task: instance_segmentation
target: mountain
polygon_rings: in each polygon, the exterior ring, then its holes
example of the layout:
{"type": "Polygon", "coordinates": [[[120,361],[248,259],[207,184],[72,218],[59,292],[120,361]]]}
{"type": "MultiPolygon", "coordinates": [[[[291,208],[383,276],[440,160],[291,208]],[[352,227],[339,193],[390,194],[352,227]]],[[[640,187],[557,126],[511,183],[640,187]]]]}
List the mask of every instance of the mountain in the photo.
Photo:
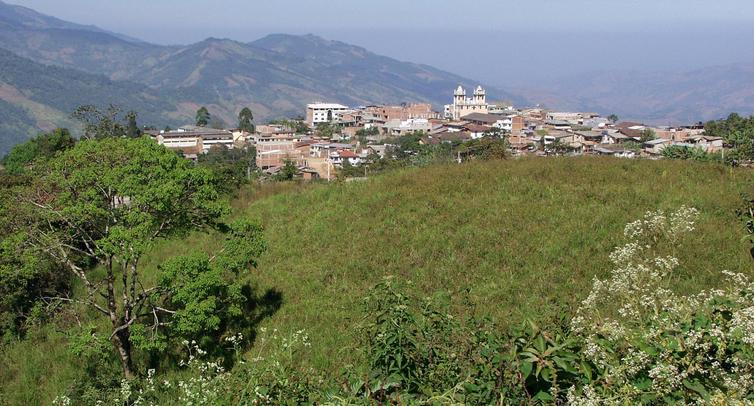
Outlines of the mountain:
{"type": "Polygon", "coordinates": [[[169,124],[174,125],[191,117],[192,111],[181,112],[176,102],[182,97],[179,92],[158,92],[142,84],[125,81],[114,81],[105,76],[92,74],[62,67],[43,65],[0,49],[0,130],[0,155],[4,154],[15,144],[43,130],[49,130],[59,126],[74,127],[78,124],[69,119],[70,113],[78,106],[88,104],[106,107],[110,104],[116,104],[125,111],[132,110],[139,112],[139,122],[143,124],[165,125],[169,124]]]}
{"type": "Polygon", "coordinates": [[[539,102],[564,109],[595,111],[607,114],[614,113],[622,118],[660,124],[686,124],[726,117],[729,113],[754,114],[754,63],[739,63],[680,72],[649,72],[627,71],[597,72],[566,77],[543,85],[547,90],[517,89],[539,102]]]}
{"type": "MultiPolygon", "coordinates": [[[[439,107],[450,99],[452,89],[460,84],[470,87],[476,84],[474,81],[424,65],[402,62],[372,53],[363,48],[310,35],[301,36],[274,34],[250,43],[243,43],[226,39],[209,39],[174,51],[161,57],[154,65],[133,73],[131,79],[138,79],[156,88],[181,89],[193,95],[196,100],[220,113],[221,119],[231,123],[239,106],[249,105],[260,119],[302,115],[306,103],[318,100],[334,101],[350,105],[377,103],[427,102],[439,107]]],[[[489,93],[502,98],[516,97],[492,88],[489,93]]]]}
{"type": "MultiPolygon", "coordinates": [[[[93,104],[103,101],[124,104],[143,114],[149,110],[149,122],[159,126],[178,120],[191,121],[198,106],[205,105],[215,117],[231,126],[237,119],[237,112],[244,106],[251,107],[259,121],[275,118],[303,115],[306,104],[317,100],[338,102],[351,105],[379,103],[428,102],[439,108],[450,100],[454,88],[460,84],[470,88],[478,82],[425,65],[403,62],[373,53],[363,48],[310,35],[301,36],[276,34],[249,43],[213,38],[185,46],[161,46],[137,40],[95,27],[71,23],[38,13],[25,7],[10,5],[0,0],[0,47],[37,63],[33,69],[44,71],[44,79],[51,81],[53,75],[76,76],[73,70],[81,73],[69,88],[46,87],[48,98],[59,101],[44,105],[59,112],[70,113],[71,100],[93,104]],[[89,77],[93,83],[101,83],[103,74],[110,80],[106,85],[119,89],[113,95],[131,88],[135,93],[127,102],[107,97],[94,86],[84,86],[89,77]],[[42,69],[39,64],[61,66],[69,70],[42,69]],[[67,98],[67,92],[74,92],[83,97],[67,98]],[[151,120],[169,116],[162,124],[151,120]],[[163,100],[161,107],[156,106],[157,100],[163,100]],[[136,88],[136,82],[145,86],[136,88]]],[[[33,126],[40,116],[47,116],[42,106],[16,103],[7,95],[1,99],[16,107],[22,107],[32,119],[15,114],[19,121],[33,126]]],[[[522,103],[522,98],[488,86],[488,94],[492,98],[522,103]]],[[[20,75],[5,78],[5,84],[22,92],[30,80],[20,75]]],[[[11,64],[22,64],[10,54],[2,52],[0,58],[12,60],[11,64]]],[[[16,140],[34,130],[11,132],[16,140]]],[[[60,125],[68,123],[57,119],[48,121],[60,125]]]]}

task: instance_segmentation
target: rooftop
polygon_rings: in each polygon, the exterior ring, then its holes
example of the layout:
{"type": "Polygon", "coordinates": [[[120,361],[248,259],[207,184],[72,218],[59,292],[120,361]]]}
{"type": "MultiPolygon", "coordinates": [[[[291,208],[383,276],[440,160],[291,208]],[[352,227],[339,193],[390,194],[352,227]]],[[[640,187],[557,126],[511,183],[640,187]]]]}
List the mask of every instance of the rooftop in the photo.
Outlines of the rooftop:
{"type": "Polygon", "coordinates": [[[316,109],[348,109],[348,107],[341,104],[335,103],[321,103],[317,102],[319,103],[312,103],[307,105],[307,108],[316,109]]]}

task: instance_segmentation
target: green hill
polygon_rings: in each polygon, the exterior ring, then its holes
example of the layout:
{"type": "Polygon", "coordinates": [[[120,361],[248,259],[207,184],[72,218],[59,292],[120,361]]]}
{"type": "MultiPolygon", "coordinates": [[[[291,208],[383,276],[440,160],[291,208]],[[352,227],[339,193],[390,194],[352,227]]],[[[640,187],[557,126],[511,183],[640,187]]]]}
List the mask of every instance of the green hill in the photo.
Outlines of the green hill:
{"type": "MultiPolygon", "coordinates": [[[[684,204],[701,210],[696,236],[678,254],[682,266],[676,276],[678,291],[696,291],[719,284],[722,269],[754,274],[735,209],[741,206],[741,192],[754,190],[752,171],[678,161],[625,160],[605,158],[531,158],[514,160],[443,165],[394,171],[360,182],[321,184],[274,183],[245,189],[235,201],[233,216],[262,219],[270,248],[249,278],[261,293],[270,288],[282,295],[282,307],[262,324],[285,333],[305,329],[312,341],[307,363],[333,373],[358,357],[355,325],[364,317],[360,303],[369,288],[388,275],[411,281],[416,292],[448,302],[455,316],[488,315],[505,327],[528,317],[546,326],[574,310],[575,305],[585,298],[595,276],[605,277],[611,268],[607,255],[622,242],[623,225],[642,216],[647,210],[673,210],[684,204]]],[[[77,374],[68,346],[69,337],[54,326],[7,347],[0,357],[0,384],[11,403],[47,403],[58,394],[63,393],[77,374]]],[[[212,252],[220,239],[213,235],[193,234],[181,240],[163,242],[144,262],[144,274],[156,279],[156,267],[165,259],[200,247],[212,252]]],[[[264,352],[264,348],[251,348],[251,357],[264,352]]]]}
{"type": "MultiPolygon", "coordinates": [[[[272,288],[281,291],[284,304],[268,325],[283,330],[306,329],[312,338],[315,363],[323,366],[344,364],[354,352],[351,326],[360,320],[360,300],[368,289],[388,274],[411,280],[421,293],[449,297],[460,312],[470,311],[462,302],[469,299],[480,314],[488,314],[504,324],[528,317],[547,323],[585,298],[595,275],[605,276],[610,269],[609,252],[622,241],[623,226],[650,210],[694,206],[703,213],[698,235],[703,237],[679,253],[684,274],[677,276],[680,290],[703,288],[718,283],[721,269],[753,272],[735,210],[741,203],[740,192],[754,189],[754,178],[749,171],[730,171],[724,168],[669,161],[637,161],[591,158],[533,159],[441,166],[395,172],[362,182],[296,188],[261,198],[241,199],[238,214],[262,219],[270,248],[252,279],[263,289],[272,288]]],[[[211,246],[212,238],[198,238],[189,244],[171,243],[157,251],[157,259],[189,246],[211,246]]]]}

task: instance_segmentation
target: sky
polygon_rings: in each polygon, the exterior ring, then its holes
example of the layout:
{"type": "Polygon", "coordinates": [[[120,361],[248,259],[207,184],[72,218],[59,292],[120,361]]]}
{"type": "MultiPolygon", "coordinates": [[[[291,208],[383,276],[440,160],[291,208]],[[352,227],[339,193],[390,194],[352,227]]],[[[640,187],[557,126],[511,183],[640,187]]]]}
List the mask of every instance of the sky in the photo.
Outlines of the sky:
{"type": "Polygon", "coordinates": [[[362,46],[372,51],[402,60],[428,64],[495,85],[523,85],[591,71],[620,69],[643,70],[691,70],[711,65],[754,61],[754,0],[441,0],[271,0],[6,0],[69,21],[97,26],[159,44],[189,44],[209,37],[228,38],[248,42],[272,33],[314,34],[362,46]]]}

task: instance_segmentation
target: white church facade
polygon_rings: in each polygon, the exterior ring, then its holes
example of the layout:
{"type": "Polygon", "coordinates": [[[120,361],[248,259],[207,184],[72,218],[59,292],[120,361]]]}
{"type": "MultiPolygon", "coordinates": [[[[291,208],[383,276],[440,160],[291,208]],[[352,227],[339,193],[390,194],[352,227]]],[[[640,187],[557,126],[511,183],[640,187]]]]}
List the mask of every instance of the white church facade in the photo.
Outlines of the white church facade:
{"type": "Polygon", "coordinates": [[[460,84],[454,92],[453,99],[453,104],[445,105],[444,112],[445,118],[453,120],[458,120],[469,114],[476,113],[480,113],[487,114],[489,110],[489,106],[486,101],[486,92],[481,86],[477,86],[470,98],[466,97],[466,91],[460,84]]]}

